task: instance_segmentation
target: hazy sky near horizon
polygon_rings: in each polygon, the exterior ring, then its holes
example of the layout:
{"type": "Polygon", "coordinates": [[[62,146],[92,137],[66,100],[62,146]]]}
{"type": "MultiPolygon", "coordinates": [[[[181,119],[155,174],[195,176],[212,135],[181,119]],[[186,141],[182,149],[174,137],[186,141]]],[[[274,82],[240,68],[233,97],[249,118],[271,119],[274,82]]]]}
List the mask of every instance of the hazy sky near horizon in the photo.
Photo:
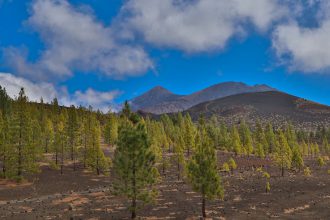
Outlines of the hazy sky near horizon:
{"type": "Polygon", "coordinates": [[[30,1],[12,0],[0,0],[0,85],[6,87],[11,97],[18,93],[19,88],[23,86],[32,100],[39,100],[41,96],[48,102],[56,96],[63,105],[88,105],[105,110],[110,107],[115,108],[126,99],[130,99],[158,85],[162,86],[177,94],[188,94],[219,82],[238,81],[251,85],[258,84],[266,84],[285,92],[325,104],[330,105],[330,2],[326,0],[188,0],[34,0],[30,1]]]}

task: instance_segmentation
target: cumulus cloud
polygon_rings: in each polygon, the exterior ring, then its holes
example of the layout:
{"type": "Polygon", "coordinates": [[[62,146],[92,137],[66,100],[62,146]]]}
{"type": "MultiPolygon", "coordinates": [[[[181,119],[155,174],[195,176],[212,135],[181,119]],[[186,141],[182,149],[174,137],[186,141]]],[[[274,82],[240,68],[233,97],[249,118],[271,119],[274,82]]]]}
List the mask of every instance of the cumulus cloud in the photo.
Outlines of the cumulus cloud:
{"type": "Polygon", "coordinates": [[[114,104],[114,99],[120,95],[121,93],[120,91],[116,90],[108,92],[102,92],[96,91],[90,88],[84,92],[80,91],[76,91],[73,96],[73,100],[78,103],[76,105],[88,106],[90,105],[97,109],[102,110],[100,111],[106,112],[110,110],[113,111],[118,111],[118,105],[114,104]]]}
{"type": "Polygon", "coordinates": [[[224,48],[230,38],[245,31],[244,25],[251,24],[260,31],[266,31],[272,23],[284,17],[287,13],[286,7],[282,7],[277,0],[175,0],[129,0],[123,8],[122,12],[126,17],[124,25],[128,33],[133,32],[143,36],[144,40],[154,45],[174,48],[178,48],[187,52],[202,52],[224,48]]]}
{"type": "Polygon", "coordinates": [[[302,27],[296,22],[281,25],[277,27],[273,35],[273,47],[275,50],[277,55],[285,64],[289,65],[290,69],[296,71],[302,71],[308,73],[318,72],[323,73],[330,69],[330,44],[329,40],[330,32],[330,19],[326,19],[321,21],[319,26],[315,27],[302,27]]]}
{"type": "Polygon", "coordinates": [[[16,98],[21,88],[23,87],[30,101],[34,101],[39,102],[41,97],[42,97],[45,102],[49,103],[56,97],[57,97],[61,105],[69,106],[71,105],[88,107],[89,105],[96,109],[106,112],[110,109],[113,111],[118,111],[118,107],[113,100],[118,97],[122,93],[117,90],[106,92],[101,92],[90,88],[85,91],[76,90],[73,94],[69,94],[66,87],[62,87],[58,88],[52,84],[43,82],[39,83],[35,83],[28,80],[24,78],[15,76],[9,73],[0,73],[0,86],[4,87],[11,98],[16,98]]]}
{"type": "Polygon", "coordinates": [[[28,53],[16,48],[8,48],[4,50],[6,59],[8,63],[14,70],[22,75],[26,75],[37,80],[44,80],[50,77],[60,77],[64,78],[72,75],[75,71],[90,72],[100,72],[108,76],[115,77],[129,76],[142,74],[153,66],[152,62],[144,50],[140,47],[121,43],[116,39],[114,31],[111,27],[105,25],[96,19],[92,12],[86,10],[82,11],[74,7],[66,0],[35,0],[32,5],[31,10],[31,15],[26,22],[27,27],[30,27],[38,33],[45,45],[45,49],[41,53],[40,57],[34,62],[29,62],[27,58],[28,53]]]}
{"type": "Polygon", "coordinates": [[[55,88],[52,84],[43,82],[41,83],[34,83],[26,79],[19,77],[17,77],[11,74],[7,73],[0,73],[0,86],[5,87],[7,92],[10,97],[15,98],[18,94],[21,88],[25,88],[25,91],[27,95],[31,101],[40,101],[41,96],[43,96],[44,101],[49,102],[55,97],[57,96],[57,92],[55,88]]]}

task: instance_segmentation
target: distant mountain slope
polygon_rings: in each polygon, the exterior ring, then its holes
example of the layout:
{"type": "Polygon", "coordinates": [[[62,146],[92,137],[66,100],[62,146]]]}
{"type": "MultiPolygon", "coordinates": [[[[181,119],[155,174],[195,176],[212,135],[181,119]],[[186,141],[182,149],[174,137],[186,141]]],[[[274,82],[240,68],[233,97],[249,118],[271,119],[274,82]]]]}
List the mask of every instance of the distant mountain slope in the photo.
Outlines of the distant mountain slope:
{"type": "Polygon", "coordinates": [[[185,110],[191,107],[200,103],[232,95],[246,93],[268,91],[274,91],[276,90],[266,85],[260,85],[250,86],[240,82],[226,82],[211,86],[207,88],[189,95],[178,95],[174,94],[167,90],[159,86],[154,88],[147,92],[142,95],[135,98],[130,101],[132,106],[134,110],[140,110],[154,114],[171,113],[185,110]]]}
{"type": "Polygon", "coordinates": [[[210,117],[214,115],[228,123],[235,123],[242,119],[246,120],[248,122],[255,123],[259,119],[262,121],[270,121],[275,124],[280,125],[289,121],[293,122],[294,124],[302,126],[302,128],[315,128],[319,125],[326,124],[330,124],[330,107],[306,100],[301,98],[277,91],[269,91],[267,92],[262,92],[239,94],[199,104],[187,110],[191,116],[195,119],[202,114],[206,117],[210,117]]]}
{"type": "Polygon", "coordinates": [[[168,90],[160,86],[157,86],[145,93],[131,100],[130,103],[133,109],[136,110],[143,110],[148,108],[152,108],[152,107],[157,105],[160,103],[165,102],[169,102],[174,101],[178,99],[183,96],[174,94],[168,90]]]}

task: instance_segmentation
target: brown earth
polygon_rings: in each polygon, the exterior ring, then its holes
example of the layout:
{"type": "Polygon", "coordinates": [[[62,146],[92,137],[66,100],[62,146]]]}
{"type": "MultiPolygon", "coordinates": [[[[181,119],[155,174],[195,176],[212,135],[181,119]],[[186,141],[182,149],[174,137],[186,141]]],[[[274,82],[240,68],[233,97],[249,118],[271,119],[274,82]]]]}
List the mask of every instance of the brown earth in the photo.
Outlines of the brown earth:
{"type": "MultiPolygon", "coordinates": [[[[219,200],[207,202],[207,213],[210,218],[215,219],[266,219],[270,218],[285,219],[330,219],[330,202],[330,176],[327,172],[329,165],[318,169],[313,159],[306,162],[312,169],[312,177],[305,177],[302,172],[286,172],[285,177],[281,178],[278,168],[272,166],[269,160],[264,160],[252,158],[236,158],[238,169],[231,175],[221,173],[225,187],[225,197],[223,201],[219,200]],[[265,181],[261,174],[254,167],[263,166],[271,175],[271,193],[265,193],[265,181]]],[[[98,176],[91,172],[83,171],[82,167],[77,171],[72,171],[71,165],[67,165],[62,176],[58,170],[52,170],[46,166],[42,166],[42,172],[29,178],[29,182],[18,185],[12,182],[6,181],[0,181],[0,219],[97,219],[129,219],[130,214],[127,209],[128,201],[124,198],[110,194],[112,180],[110,176],[98,176]]],[[[166,172],[158,186],[160,194],[155,205],[149,205],[138,211],[138,216],[143,219],[199,219],[201,207],[201,196],[197,193],[193,192],[189,184],[177,179],[175,165],[166,172]]],[[[219,152],[219,165],[228,160],[230,155],[219,152]]]]}

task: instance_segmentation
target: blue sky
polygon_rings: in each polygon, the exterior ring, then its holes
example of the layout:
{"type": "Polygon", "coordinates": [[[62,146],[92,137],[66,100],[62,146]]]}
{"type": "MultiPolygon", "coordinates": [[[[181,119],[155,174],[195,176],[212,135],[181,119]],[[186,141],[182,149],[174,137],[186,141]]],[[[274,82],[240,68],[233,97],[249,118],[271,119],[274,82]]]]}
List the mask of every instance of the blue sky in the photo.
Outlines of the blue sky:
{"type": "Polygon", "coordinates": [[[9,0],[0,0],[0,85],[5,86],[12,97],[18,92],[19,87],[24,86],[31,99],[36,100],[42,95],[47,102],[57,95],[62,104],[89,105],[105,110],[142,93],[157,85],[161,85],[178,94],[187,94],[220,82],[239,81],[252,85],[257,84],[266,84],[288,93],[330,105],[330,44],[328,39],[330,35],[330,3],[322,0],[302,0],[293,2],[286,0],[235,0],[231,1],[219,0],[125,0],[35,0],[31,1],[9,0]]]}

